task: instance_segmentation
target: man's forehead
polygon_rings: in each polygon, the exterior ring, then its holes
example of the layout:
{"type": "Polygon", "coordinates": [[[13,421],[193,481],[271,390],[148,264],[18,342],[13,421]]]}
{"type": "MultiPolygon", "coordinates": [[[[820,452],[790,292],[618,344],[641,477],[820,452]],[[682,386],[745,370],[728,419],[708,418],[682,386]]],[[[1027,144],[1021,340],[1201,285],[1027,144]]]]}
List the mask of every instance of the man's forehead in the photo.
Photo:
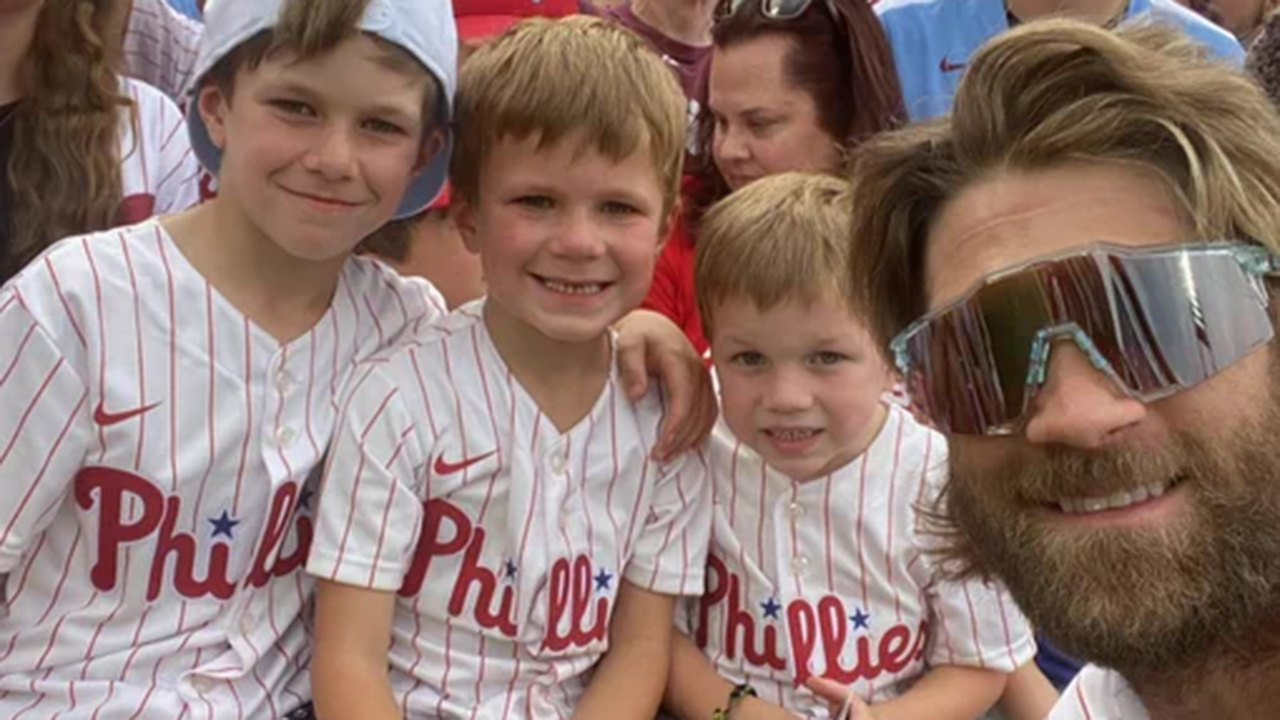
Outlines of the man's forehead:
{"type": "Polygon", "coordinates": [[[955,297],[984,276],[1035,258],[1101,242],[1136,245],[1161,244],[1186,239],[1185,211],[1165,181],[1153,171],[1123,165],[1067,165],[1043,171],[1001,173],[973,184],[944,206],[929,229],[926,281],[931,306],[955,297]]]}

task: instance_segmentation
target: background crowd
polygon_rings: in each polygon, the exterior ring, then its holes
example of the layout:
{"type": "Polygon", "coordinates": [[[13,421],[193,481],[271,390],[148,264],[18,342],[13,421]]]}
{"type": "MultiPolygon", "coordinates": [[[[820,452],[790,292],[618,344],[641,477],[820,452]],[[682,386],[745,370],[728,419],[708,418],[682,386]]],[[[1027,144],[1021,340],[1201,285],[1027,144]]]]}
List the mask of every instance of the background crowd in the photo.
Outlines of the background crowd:
{"type": "MultiPolygon", "coordinates": [[[[724,384],[722,401],[728,429],[750,447],[734,420],[735,372],[714,348],[710,311],[716,309],[717,334],[736,326],[739,338],[765,326],[800,333],[812,308],[788,318],[734,315],[723,306],[740,293],[751,297],[758,308],[810,290],[781,283],[769,298],[754,294],[778,277],[768,269],[791,268],[816,284],[831,283],[841,297],[859,294],[836,279],[820,279],[823,263],[844,269],[851,262],[845,251],[822,247],[814,257],[752,256],[754,246],[732,247],[730,239],[751,236],[752,229],[788,222],[787,211],[802,219],[774,232],[822,234],[824,228],[849,225],[833,206],[869,198],[882,203],[907,197],[850,188],[846,178],[860,168],[892,173],[869,162],[855,164],[858,149],[918,128],[935,128],[957,108],[953,104],[968,70],[990,40],[1026,29],[1029,38],[1045,19],[1068,18],[1108,30],[1152,23],[1171,29],[1202,60],[1247,79],[1280,107],[1280,13],[1277,0],[903,0],[599,0],[453,0],[449,49],[431,47],[418,53],[446,97],[452,96],[454,77],[430,65],[454,52],[466,86],[469,60],[493,74],[513,72],[499,61],[512,26],[527,17],[589,16],[633,32],[670,71],[683,95],[679,124],[686,139],[679,148],[682,169],[659,194],[661,244],[646,292],[636,298],[640,307],[667,318],[724,384]],[[716,251],[730,274],[741,273],[756,289],[715,278],[716,251]]],[[[175,0],[0,0],[0,285],[19,281],[30,268],[44,263],[58,284],[55,244],[63,238],[110,231],[125,233],[147,221],[203,206],[209,222],[226,220],[212,201],[229,190],[227,203],[241,202],[251,191],[224,184],[219,135],[235,128],[209,124],[209,86],[230,93],[213,66],[229,57],[256,70],[267,54],[248,60],[230,45],[211,61],[201,55],[205,13],[239,0],[175,0]]],[[[445,167],[419,164],[414,171],[432,179],[410,182],[407,201],[388,207],[385,219],[362,232],[356,253],[381,260],[368,277],[344,277],[343,283],[376,285],[387,266],[399,277],[427,279],[433,291],[395,290],[396,303],[427,316],[453,309],[497,311],[506,301],[494,265],[475,235],[484,231],[475,211],[478,188],[445,184],[445,167]],[[473,304],[489,295],[488,306],[473,304]]],[[[1035,649],[1015,607],[1005,616],[1003,591],[959,583],[944,592],[922,579],[909,593],[938,596],[920,602],[921,628],[932,622],[944,629],[950,658],[971,656],[968,669],[1000,670],[1000,682],[978,692],[977,712],[993,706],[1012,720],[1036,720],[1077,677],[1081,663],[1057,651],[1049,639],[1036,637],[1035,649]],[[974,647],[967,647],[960,627],[971,623],[974,647]],[[999,659],[984,653],[997,646],[999,659]],[[969,600],[963,614],[958,598],[969,600]]],[[[717,659],[709,664],[697,650],[682,656],[678,638],[665,709],[692,720],[707,714],[703,698],[717,695],[709,709],[743,707],[755,717],[781,717],[772,711],[824,713],[851,704],[869,714],[883,700],[889,708],[863,718],[908,717],[929,705],[891,705],[913,688],[923,688],[917,698],[952,681],[959,688],[979,688],[977,677],[921,674],[857,688],[869,710],[819,682],[803,688],[809,671],[780,682],[767,704],[740,672],[718,662],[724,650],[706,650],[705,628],[698,648],[717,659]]],[[[909,419],[904,387],[894,382],[888,361],[867,371],[871,412],[860,420],[876,430],[858,441],[858,457],[887,452],[895,478],[903,446],[916,459],[927,458],[933,435],[909,419]],[[897,446],[878,434],[887,423],[897,423],[897,446]]],[[[766,561],[734,545],[741,576],[770,576],[766,561]]],[[[467,147],[467,128],[444,122],[434,148],[467,147]]],[[[473,158],[477,175],[492,148],[476,140],[483,152],[455,154],[452,179],[472,177],[457,158],[473,158]]],[[[933,465],[922,461],[910,496],[931,494],[933,465]]],[[[896,511],[888,500],[889,547],[895,524],[910,524],[915,516],[906,505],[896,511]]],[[[501,333],[492,329],[498,364],[519,365],[505,352],[501,333]]],[[[706,493],[717,494],[715,451],[707,450],[703,459],[712,468],[706,493]]],[[[926,165],[935,155],[885,152],[885,156],[926,165]]],[[[724,467],[754,467],[735,450],[720,458],[724,467]]],[[[702,617],[731,627],[738,621],[729,609],[722,618],[704,606],[702,617]]],[[[363,438],[342,455],[365,465],[363,438]]],[[[930,641],[929,663],[949,667],[939,647],[930,641]]],[[[940,172],[912,177],[923,188],[944,180],[940,172]]],[[[311,573],[340,580],[340,561],[311,573]]],[[[856,518],[831,513],[826,522],[862,524],[861,508],[856,518]]],[[[713,558],[725,535],[743,530],[711,530],[713,558]]],[[[757,504],[798,502],[760,492],[757,504]]],[[[602,665],[601,675],[625,686],[613,665],[602,665]]],[[[34,330],[0,341],[25,347],[34,330]]],[[[409,426],[381,428],[402,440],[413,431],[409,426]]],[[[375,637],[393,628],[390,616],[371,628],[375,637]]],[[[623,124],[604,112],[583,122],[623,124]]],[[[353,323],[379,323],[355,306],[353,323]]],[[[637,79],[636,93],[654,92],[660,105],[662,93],[637,79]]],[[[312,464],[322,463],[324,443],[314,442],[312,464]]],[[[417,366],[403,363],[401,379],[408,385],[417,366]]],[[[761,532],[751,540],[764,547],[765,516],[761,511],[761,532]]],[[[386,398],[379,396],[368,414],[376,418],[386,398]]],[[[352,604],[348,617],[378,606],[352,604]]],[[[474,332],[461,319],[449,332],[474,332]]],[[[362,401],[358,394],[343,400],[358,411],[362,401]]],[[[317,57],[332,49],[312,39],[317,57]]],[[[753,472],[764,478],[771,472],[763,461],[753,472]]],[[[922,215],[909,219],[921,227],[933,220],[922,215]]],[[[509,396],[514,428],[518,396],[509,396]]],[[[337,607],[337,591],[329,588],[329,608],[337,607]]],[[[423,652],[416,637],[405,652],[423,652]]],[[[578,157],[554,167],[578,168],[578,157]]],[[[960,696],[961,691],[939,690],[938,697],[960,696]]],[[[667,592],[656,580],[646,591],[667,592]]],[[[636,335],[662,335],[646,326],[636,335]]],[[[905,273],[883,281],[890,284],[911,276],[905,273]]],[[[344,673],[330,671],[336,688],[344,673]]],[[[495,99],[493,112],[510,110],[495,99]]],[[[938,135],[935,149],[952,139],[938,135]]],[[[836,467],[819,472],[830,481],[836,467]]],[[[0,446],[0,469],[9,452],[0,446]]],[[[551,401],[535,396],[537,409],[551,401]]],[[[27,303],[16,291],[11,303],[27,303]]],[[[0,562],[0,580],[10,571],[0,562]]],[[[483,390],[493,413],[488,384],[483,390]]],[[[0,387],[7,369],[0,365],[0,387]]]]}

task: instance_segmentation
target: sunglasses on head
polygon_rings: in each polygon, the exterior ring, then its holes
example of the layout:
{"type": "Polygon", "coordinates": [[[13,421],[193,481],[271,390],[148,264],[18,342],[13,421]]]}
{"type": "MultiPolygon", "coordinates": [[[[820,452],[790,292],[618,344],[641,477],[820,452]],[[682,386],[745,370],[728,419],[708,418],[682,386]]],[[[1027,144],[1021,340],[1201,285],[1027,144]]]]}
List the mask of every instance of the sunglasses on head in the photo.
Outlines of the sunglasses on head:
{"type": "Polygon", "coordinates": [[[1256,245],[1239,242],[1215,242],[1139,248],[1101,243],[1081,251],[1043,258],[988,276],[961,298],[919,319],[892,341],[890,350],[917,411],[941,432],[966,435],[1008,435],[1018,428],[1035,394],[1045,382],[1054,343],[1071,342],[1131,397],[1150,403],[1205,381],[1272,340],[1274,333],[1265,278],[1280,274],[1280,256],[1256,245]]]}
{"type": "MultiPolygon", "coordinates": [[[[800,17],[815,0],[722,0],[717,13],[718,18],[726,17],[736,12],[745,2],[759,2],[759,12],[767,19],[779,21],[788,21],[800,17]]],[[[831,0],[823,0],[833,19],[839,21],[842,17],[831,0]]]]}

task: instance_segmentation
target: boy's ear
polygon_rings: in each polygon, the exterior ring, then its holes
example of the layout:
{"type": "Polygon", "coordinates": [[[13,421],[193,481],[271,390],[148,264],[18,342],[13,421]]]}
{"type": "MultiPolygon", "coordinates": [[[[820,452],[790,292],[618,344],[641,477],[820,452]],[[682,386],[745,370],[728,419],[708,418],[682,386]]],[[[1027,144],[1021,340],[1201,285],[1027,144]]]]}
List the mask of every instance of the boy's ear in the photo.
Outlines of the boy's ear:
{"type": "Polygon", "coordinates": [[[464,245],[471,253],[478,255],[480,252],[475,221],[475,212],[473,204],[455,193],[450,197],[449,214],[458,229],[464,245]]]}
{"type": "Polygon", "coordinates": [[[199,112],[208,132],[211,141],[221,152],[226,150],[226,117],[229,104],[226,97],[215,83],[208,83],[200,87],[196,100],[199,112]]]}
{"type": "Polygon", "coordinates": [[[429,166],[432,161],[442,150],[444,146],[444,137],[442,131],[437,128],[431,131],[424,139],[421,145],[420,151],[413,170],[415,176],[421,173],[429,166]]]}

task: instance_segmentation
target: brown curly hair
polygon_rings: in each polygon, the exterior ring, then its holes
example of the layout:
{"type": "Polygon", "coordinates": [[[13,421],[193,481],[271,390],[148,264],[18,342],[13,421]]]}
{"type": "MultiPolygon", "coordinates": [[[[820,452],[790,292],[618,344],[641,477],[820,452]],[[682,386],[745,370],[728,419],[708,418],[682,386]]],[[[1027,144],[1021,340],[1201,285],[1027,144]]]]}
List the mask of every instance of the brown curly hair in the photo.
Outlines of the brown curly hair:
{"type": "Polygon", "coordinates": [[[20,71],[21,82],[27,93],[15,109],[13,151],[4,178],[12,197],[11,236],[7,257],[0,258],[0,272],[15,272],[59,238],[108,228],[115,222],[123,195],[120,140],[123,122],[137,123],[136,108],[123,90],[109,49],[96,25],[117,0],[47,0],[38,17],[33,43],[20,71]]]}

